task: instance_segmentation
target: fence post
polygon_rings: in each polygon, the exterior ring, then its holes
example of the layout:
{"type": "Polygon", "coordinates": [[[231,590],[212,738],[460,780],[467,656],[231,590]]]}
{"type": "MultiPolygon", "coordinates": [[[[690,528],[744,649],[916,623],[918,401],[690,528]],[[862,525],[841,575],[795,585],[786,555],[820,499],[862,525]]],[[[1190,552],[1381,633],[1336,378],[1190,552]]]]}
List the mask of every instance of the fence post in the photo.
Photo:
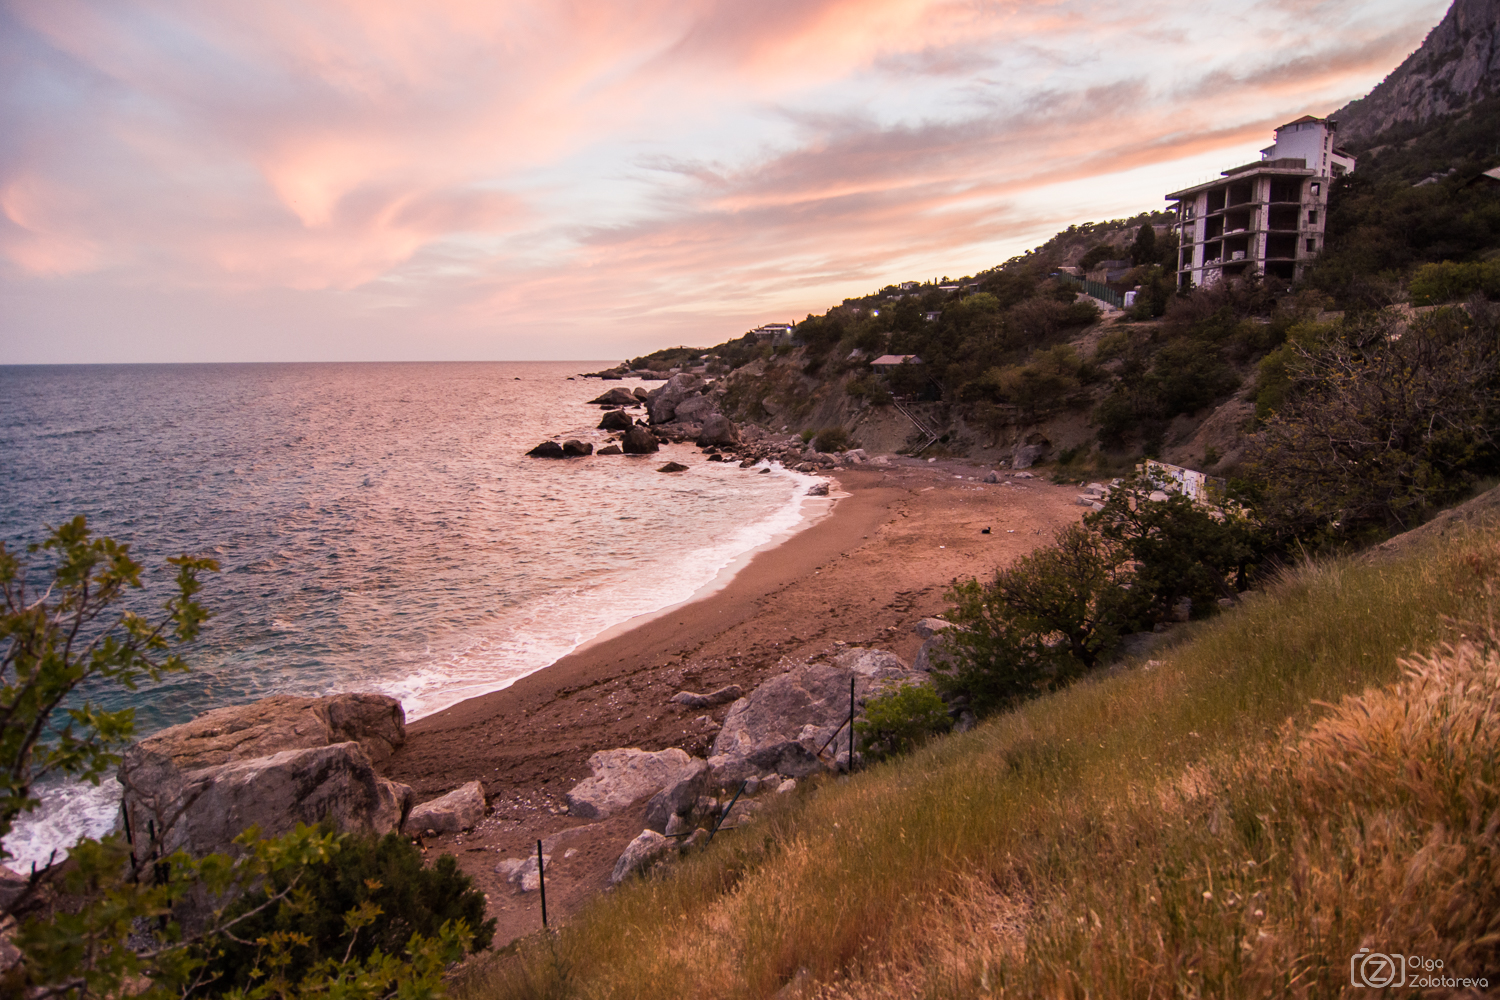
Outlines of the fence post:
{"type": "Polygon", "coordinates": [[[845,773],[852,773],[853,761],[855,750],[855,731],[854,727],[855,707],[855,678],[851,675],[850,684],[850,704],[848,722],[850,735],[849,754],[845,773]]]}
{"type": "Polygon", "coordinates": [[[541,839],[537,839],[537,854],[541,910],[542,922],[544,931],[548,925],[543,854],[543,847],[541,839]]]}

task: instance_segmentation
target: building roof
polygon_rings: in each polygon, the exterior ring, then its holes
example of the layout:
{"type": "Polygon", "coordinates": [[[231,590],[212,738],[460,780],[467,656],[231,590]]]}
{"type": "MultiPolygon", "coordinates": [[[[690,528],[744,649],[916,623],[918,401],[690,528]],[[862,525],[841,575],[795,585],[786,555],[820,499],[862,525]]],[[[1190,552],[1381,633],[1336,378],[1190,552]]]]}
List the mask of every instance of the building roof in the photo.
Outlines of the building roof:
{"type": "Polygon", "coordinates": [[[871,363],[874,365],[897,365],[909,363],[916,364],[922,364],[921,360],[918,356],[913,354],[905,355],[892,355],[888,354],[877,358],[871,363]]]}
{"type": "Polygon", "coordinates": [[[1309,115],[1305,115],[1291,122],[1286,123],[1278,128],[1284,128],[1292,125],[1296,125],[1308,123],[1324,123],[1328,120],[1309,115]]]}

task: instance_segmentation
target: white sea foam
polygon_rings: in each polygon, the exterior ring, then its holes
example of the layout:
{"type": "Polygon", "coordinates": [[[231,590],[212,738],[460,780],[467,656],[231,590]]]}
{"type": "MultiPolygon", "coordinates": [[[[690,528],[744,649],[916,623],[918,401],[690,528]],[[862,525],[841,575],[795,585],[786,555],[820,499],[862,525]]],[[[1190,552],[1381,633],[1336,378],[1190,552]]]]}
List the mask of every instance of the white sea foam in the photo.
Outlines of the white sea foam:
{"type": "Polygon", "coordinates": [[[14,870],[26,872],[34,865],[44,867],[50,859],[60,860],[66,857],[67,849],[84,837],[102,837],[115,827],[122,788],[113,778],[106,778],[97,786],[84,782],[45,785],[37,789],[41,804],[35,812],[23,817],[4,841],[4,846],[12,858],[5,863],[14,870]]]}

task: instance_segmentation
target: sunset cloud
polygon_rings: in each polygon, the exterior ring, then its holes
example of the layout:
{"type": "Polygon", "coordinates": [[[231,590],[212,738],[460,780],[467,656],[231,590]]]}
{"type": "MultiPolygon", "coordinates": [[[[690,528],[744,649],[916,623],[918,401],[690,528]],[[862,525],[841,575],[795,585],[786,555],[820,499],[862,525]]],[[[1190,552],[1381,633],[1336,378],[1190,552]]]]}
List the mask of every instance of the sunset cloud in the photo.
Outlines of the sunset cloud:
{"type": "Polygon", "coordinates": [[[1162,192],[1252,156],[1276,124],[1305,113],[1325,113],[1366,91],[1412,50],[1443,13],[1443,3],[1169,0],[1144,8],[1065,0],[1038,3],[928,0],[577,0],[439,0],[419,6],[387,0],[275,0],[249,5],[180,0],[0,0],[0,361],[311,358],[614,357],[674,341],[715,343],[763,320],[797,317],[894,279],[971,271],[1000,262],[1068,223],[1158,207],[1162,192]],[[226,340],[215,333],[259,318],[288,337],[226,340]]]}

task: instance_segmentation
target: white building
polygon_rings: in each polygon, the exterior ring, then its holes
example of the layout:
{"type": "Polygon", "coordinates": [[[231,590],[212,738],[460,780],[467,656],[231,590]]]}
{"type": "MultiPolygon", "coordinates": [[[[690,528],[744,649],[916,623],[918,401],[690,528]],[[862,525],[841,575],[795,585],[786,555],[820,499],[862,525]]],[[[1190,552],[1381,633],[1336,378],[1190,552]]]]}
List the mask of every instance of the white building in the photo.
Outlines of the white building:
{"type": "Polygon", "coordinates": [[[1261,151],[1261,160],[1222,172],[1221,178],[1167,195],[1167,200],[1176,202],[1180,236],[1178,279],[1181,289],[1211,284],[1223,278],[1243,275],[1253,269],[1268,278],[1295,281],[1322,249],[1331,181],[1355,168],[1355,160],[1335,145],[1337,122],[1307,116],[1275,129],[1276,142],[1261,151]]]}

